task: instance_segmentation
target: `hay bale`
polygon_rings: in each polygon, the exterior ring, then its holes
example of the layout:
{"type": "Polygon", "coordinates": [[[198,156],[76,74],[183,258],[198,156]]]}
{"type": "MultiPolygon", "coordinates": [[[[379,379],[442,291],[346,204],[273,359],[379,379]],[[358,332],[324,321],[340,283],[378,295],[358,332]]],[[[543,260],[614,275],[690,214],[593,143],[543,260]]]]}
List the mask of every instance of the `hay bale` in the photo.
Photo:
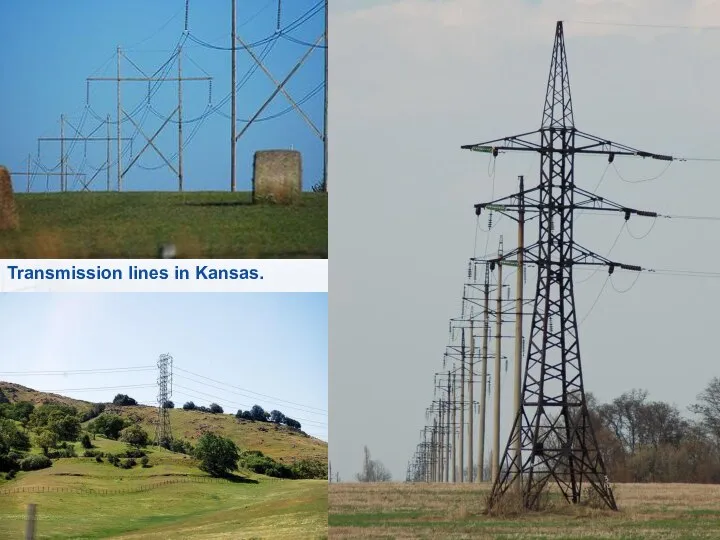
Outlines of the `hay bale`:
{"type": "Polygon", "coordinates": [[[15,202],[10,172],[6,167],[0,165],[0,230],[13,230],[19,228],[19,218],[15,202]]]}
{"type": "Polygon", "coordinates": [[[256,152],[254,158],[253,189],[253,203],[269,202],[279,204],[294,204],[299,200],[302,189],[302,162],[300,152],[293,150],[268,150],[256,152]]]}

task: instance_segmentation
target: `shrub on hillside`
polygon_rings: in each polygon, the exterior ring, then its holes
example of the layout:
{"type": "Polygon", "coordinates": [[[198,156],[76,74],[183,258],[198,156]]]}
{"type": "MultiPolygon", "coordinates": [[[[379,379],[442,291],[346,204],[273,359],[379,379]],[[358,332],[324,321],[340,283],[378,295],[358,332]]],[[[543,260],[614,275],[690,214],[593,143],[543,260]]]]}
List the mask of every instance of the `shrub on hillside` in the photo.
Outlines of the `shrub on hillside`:
{"type": "Polygon", "coordinates": [[[92,450],[85,450],[83,454],[83,457],[104,457],[104,453],[101,451],[90,449],[92,450]]]}
{"type": "Polygon", "coordinates": [[[143,456],[141,459],[141,464],[143,468],[147,468],[149,465],[149,459],[147,456],[143,456]]]}
{"type": "Polygon", "coordinates": [[[125,465],[129,468],[131,468],[137,465],[136,459],[130,458],[125,461],[125,465]]]}
{"type": "Polygon", "coordinates": [[[291,468],[294,479],[324,479],[328,477],[328,467],[327,463],[319,460],[303,459],[293,464],[291,468]]]}
{"type": "Polygon", "coordinates": [[[83,434],[80,441],[83,448],[87,449],[91,449],[93,445],[88,434],[86,433],[84,434],[83,434]]]}
{"type": "Polygon", "coordinates": [[[95,456],[96,463],[103,463],[103,460],[101,456],[99,455],[95,456]]]}
{"type": "Polygon", "coordinates": [[[30,471],[44,469],[52,466],[52,462],[47,456],[41,455],[29,455],[20,461],[20,468],[24,471],[30,471]]]}
{"type": "Polygon", "coordinates": [[[213,414],[222,414],[224,411],[222,407],[219,404],[215,403],[211,403],[209,407],[209,411],[213,414]]]}
{"type": "Polygon", "coordinates": [[[145,456],[146,456],[146,454],[143,450],[137,449],[130,449],[126,451],[124,455],[128,458],[141,458],[145,456]]]}
{"type": "Polygon", "coordinates": [[[120,434],[120,440],[138,448],[146,446],[149,442],[149,438],[148,433],[136,424],[134,424],[122,430],[120,434]]]}
{"type": "Polygon", "coordinates": [[[9,453],[11,454],[0,454],[0,472],[8,473],[14,471],[20,470],[20,461],[17,457],[17,454],[9,453]]]}
{"type": "Polygon", "coordinates": [[[191,401],[184,403],[183,408],[185,410],[194,410],[197,408],[193,401],[191,401]]]}
{"type": "Polygon", "coordinates": [[[124,419],[118,415],[107,413],[102,413],[88,425],[88,430],[92,433],[100,434],[110,439],[116,440],[119,436],[121,431],[126,427],[126,423],[124,419]]]}
{"type": "Polygon", "coordinates": [[[137,405],[137,401],[129,396],[124,394],[117,394],[113,400],[113,404],[119,406],[133,406],[137,405]]]}
{"type": "Polygon", "coordinates": [[[81,416],[81,422],[85,422],[93,419],[99,416],[105,409],[105,404],[101,403],[95,403],[91,405],[89,410],[84,412],[81,416]]]}
{"type": "Polygon", "coordinates": [[[180,439],[173,439],[170,444],[170,451],[188,455],[192,455],[194,450],[191,443],[188,441],[180,439]]]}
{"type": "Polygon", "coordinates": [[[17,473],[17,470],[11,470],[5,474],[5,478],[6,480],[10,480],[14,479],[17,473]]]}
{"type": "Polygon", "coordinates": [[[169,400],[163,404],[163,408],[172,409],[175,407],[174,402],[169,400]]]}
{"type": "Polygon", "coordinates": [[[257,451],[246,451],[240,457],[240,462],[241,466],[256,473],[279,478],[292,478],[293,474],[290,468],[257,451]]]}

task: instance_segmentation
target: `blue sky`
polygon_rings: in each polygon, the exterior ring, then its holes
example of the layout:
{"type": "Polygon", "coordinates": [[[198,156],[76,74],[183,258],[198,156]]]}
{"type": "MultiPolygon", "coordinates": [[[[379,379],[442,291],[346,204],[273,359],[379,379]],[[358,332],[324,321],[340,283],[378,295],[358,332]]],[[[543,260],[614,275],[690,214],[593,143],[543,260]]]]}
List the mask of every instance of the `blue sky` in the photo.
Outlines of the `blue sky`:
{"type": "MultiPolygon", "coordinates": [[[[5,23],[0,59],[0,72],[12,75],[12,83],[0,85],[0,107],[4,128],[0,136],[0,162],[15,171],[26,171],[28,154],[33,156],[32,170],[59,169],[60,147],[59,142],[40,142],[40,165],[36,164],[39,137],[59,137],[61,113],[66,116],[65,136],[70,136],[77,127],[83,135],[106,136],[106,126],[101,123],[108,113],[116,122],[116,82],[92,82],[88,96],[86,79],[91,76],[116,77],[116,47],[122,47],[121,75],[142,76],[132,63],[149,75],[157,71],[171,56],[185,31],[185,2],[181,0],[106,2],[75,0],[71,2],[31,2],[4,0],[0,5],[0,17],[5,23]]],[[[230,180],[230,52],[201,46],[190,37],[183,43],[183,76],[212,76],[212,97],[207,81],[183,82],[185,190],[229,190],[230,180]]],[[[302,152],[305,190],[322,178],[323,142],[299,114],[294,111],[253,124],[237,144],[238,190],[251,189],[252,157],[256,150],[291,147],[302,152]]],[[[305,14],[312,14],[305,22],[277,39],[258,45],[253,49],[277,81],[282,81],[309,48],[299,42],[314,43],[324,30],[324,7],[318,0],[295,0],[280,3],[280,28],[286,28],[305,14]]],[[[148,107],[148,84],[141,81],[122,84],[122,105],[150,138],[177,105],[177,82],[165,82],[155,88],[148,107]]],[[[316,48],[284,88],[298,102],[310,96],[300,107],[321,133],[323,129],[324,89],[324,48],[316,48]]],[[[230,2],[190,0],[188,24],[189,33],[200,41],[224,48],[230,47],[230,2]]],[[[246,81],[237,93],[238,133],[276,88],[269,78],[259,69],[246,51],[237,51],[237,82],[246,81]]],[[[238,2],[237,21],[239,37],[250,45],[275,35],[278,25],[278,0],[245,0],[238,2]]],[[[149,147],[124,177],[124,190],[177,190],[177,177],[149,147]]],[[[91,176],[106,163],[106,142],[77,143],[68,156],[71,169],[91,176]]],[[[153,141],[168,158],[175,156],[178,147],[177,115],[153,141]]],[[[121,160],[126,167],[147,142],[127,119],[122,126],[122,137],[134,137],[131,156],[129,147],[121,160]]],[[[291,103],[280,93],[257,119],[263,119],[285,112],[291,103]]],[[[111,188],[117,185],[115,142],[111,147],[111,188]]],[[[106,174],[103,168],[93,182],[92,189],[106,189],[106,174]]],[[[46,176],[34,177],[32,191],[45,190],[46,176]]],[[[178,77],[176,60],[166,66],[167,76],[178,77]]],[[[26,177],[15,177],[15,189],[26,190],[26,177]]],[[[69,176],[69,189],[80,189],[79,177],[69,176]]],[[[57,189],[59,177],[50,177],[50,187],[57,189]]],[[[115,138],[115,124],[111,124],[111,136],[115,138]]]]}
{"type": "Polygon", "coordinates": [[[174,359],[173,400],[177,407],[190,400],[201,406],[217,401],[228,414],[259,404],[267,410],[277,409],[301,422],[304,431],[327,441],[328,322],[326,293],[204,294],[62,294],[4,295],[0,307],[0,341],[3,345],[0,379],[89,401],[110,402],[117,393],[127,393],[141,403],[156,404],[157,360],[160,354],[169,353],[174,359]],[[126,372],[76,373],[80,370],[106,370],[114,368],[139,368],[126,372]]]}

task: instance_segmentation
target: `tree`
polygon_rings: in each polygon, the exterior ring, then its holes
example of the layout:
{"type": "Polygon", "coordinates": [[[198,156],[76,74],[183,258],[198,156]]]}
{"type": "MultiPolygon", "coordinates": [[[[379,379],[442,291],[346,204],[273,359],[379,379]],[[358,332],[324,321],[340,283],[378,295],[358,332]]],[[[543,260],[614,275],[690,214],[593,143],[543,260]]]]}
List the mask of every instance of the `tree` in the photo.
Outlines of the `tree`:
{"type": "Polygon", "coordinates": [[[127,395],[123,394],[117,394],[113,400],[113,404],[119,406],[133,406],[137,405],[136,400],[127,395]]]}
{"type": "Polygon", "coordinates": [[[258,421],[266,421],[266,414],[263,408],[262,407],[258,405],[254,405],[251,410],[250,412],[253,420],[258,421]]]}
{"type": "Polygon", "coordinates": [[[372,460],[369,449],[365,445],[364,450],[364,456],[363,469],[362,473],[356,474],[356,479],[360,482],[388,482],[392,479],[392,475],[380,461],[376,460],[372,460]]]}
{"type": "Polygon", "coordinates": [[[201,461],[200,465],[200,469],[215,477],[220,477],[225,476],[238,469],[237,462],[239,458],[239,453],[237,447],[233,441],[213,433],[205,433],[199,440],[195,450],[195,457],[201,461]]]}
{"type": "Polygon", "coordinates": [[[194,410],[196,409],[196,405],[191,401],[184,403],[183,408],[185,410],[194,410]]]}
{"type": "Polygon", "coordinates": [[[274,410],[270,412],[270,421],[275,423],[278,424],[282,424],[285,420],[285,415],[281,412],[277,410],[274,410]]]}
{"type": "Polygon", "coordinates": [[[301,429],[301,423],[289,417],[285,417],[284,421],[285,425],[291,428],[299,430],[301,429]]]}
{"type": "Polygon", "coordinates": [[[168,400],[163,404],[163,408],[173,409],[175,406],[173,401],[168,400]]]}
{"type": "Polygon", "coordinates": [[[91,449],[93,446],[89,436],[86,432],[85,434],[83,434],[80,440],[82,446],[86,449],[91,449]]]}
{"type": "Polygon", "coordinates": [[[88,430],[92,433],[101,434],[110,439],[117,440],[121,431],[126,427],[126,423],[124,419],[118,415],[109,413],[103,413],[88,425],[88,430]]]}
{"type": "Polygon", "coordinates": [[[714,377],[700,394],[697,395],[698,403],[691,406],[690,410],[700,416],[700,425],[705,432],[715,440],[716,444],[720,444],[720,377],[714,377]]]}
{"type": "Polygon", "coordinates": [[[43,454],[47,455],[50,448],[55,448],[58,442],[58,438],[56,433],[52,431],[47,429],[43,429],[36,434],[35,439],[35,444],[41,448],[43,452],[43,454]]]}
{"type": "Polygon", "coordinates": [[[222,407],[216,403],[211,403],[209,407],[209,411],[213,414],[222,414],[224,411],[222,407]]]}
{"type": "Polygon", "coordinates": [[[12,450],[26,451],[30,450],[30,439],[26,434],[19,430],[17,426],[13,420],[4,419],[0,419],[0,454],[4,454],[12,450]]]}
{"type": "Polygon", "coordinates": [[[147,446],[149,439],[148,433],[136,424],[134,424],[122,430],[120,434],[120,440],[137,448],[147,446]]]}

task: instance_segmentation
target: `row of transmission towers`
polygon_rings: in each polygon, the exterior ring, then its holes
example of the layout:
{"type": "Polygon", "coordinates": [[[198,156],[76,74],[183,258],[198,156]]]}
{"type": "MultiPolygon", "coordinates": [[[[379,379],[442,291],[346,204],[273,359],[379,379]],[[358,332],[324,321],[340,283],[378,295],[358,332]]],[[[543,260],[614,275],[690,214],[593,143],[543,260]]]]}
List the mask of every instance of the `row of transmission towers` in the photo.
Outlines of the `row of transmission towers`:
{"type": "Polygon", "coordinates": [[[443,388],[428,410],[430,420],[406,471],[408,481],[445,482],[486,481],[484,452],[486,383],[494,395],[492,448],[489,461],[491,492],[488,507],[496,506],[513,486],[520,492],[525,509],[538,509],[541,493],[554,486],[570,504],[577,504],[589,493],[595,493],[609,509],[617,509],[587,405],[581,360],[573,280],[573,269],[579,265],[606,267],[610,274],[619,269],[638,272],[644,268],[610,260],[575,242],[573,222],[575,211],[618,212],[628,221],[632,215],[657,217],[657,213],[634,209],[602,198],[575,185],[575,157],[581,155],[605,156],[611,163],[618,155],[673,161],[674,157],[644,151],[580,131],[575,127],[562,21],[557,24],[540,130],[464,146],[467,150],[497,155],[511,151],[534,152],[540,155],[540,183],[527,189],[521,176],[518,193],[474,206],[476,215],[495,212],[518,222],[518,247],[504,252],[501,244],[496,254],[471,259],[469,276],[475,277],[477,269],[484,280],[466,284],[461,317],[451,322],[451,344],[443,360],[451,359],[451,367],[440,379],[436,373],[436,389],[443,388]],[[512,424],[504,450],[500,451],[500,405],[502,346],[504,338],[514,339],[513,394],[512,424]],[[503,305],[503,267],[516,268],[515,312],[508,312],[503,305]],[[478,459],[473,461],[474,388],[478,359],[480,394],[478,409],[478,459]],[[537,280],[533,298],[524,299],[525,266],[537,267],[537,280]],[[536,220],[538,237],[531,243],[525,243],[525,223],[536,220]],[[483,303],[477,304],[467,293],[480,286],[483,303]],[[514,337],[503,333],[507,317],[514,321],[514,337]],[[528,344],[523,343],[523,319],[529,317],[528,344]],[[493,322],[495,326],[495,351],[487,348],[493,322]],[[494,367],[491,381],[486,370],[491,359],[494,367]],[[494,292],[497,299],[494,313],[489,298],[494,292]],[[479,357],[476,341],[478,328],[480,333],[479,357]],[[460,333],[459,348],[453,332],[460,333]]]}
{"type": "Polygon", "coordinates": [[[228,52],[231,83],[229,95],[221,103],[231,100],[231,115],[226,115],[231,122],[230,149],[230,192],[237,189],[236,146],[253,124],[276,117],[282,114],[261,116],[281,95],[290,106],[284,111],[297,113],[323,145],[322,179],[313,187],[317,191],[327,191],[327,0],[320,0],[301,19],[305,20],[324,9],[325,29],[313,43],[307,43],[290,35],[299,25],[296,19],[285,27],[281,26],[282,0],[277,0],[277,27],[272,35],[253,43],[244,41],[237,28],[237,0],[230,0],[231,37],[229,47],[219,47],[205,42],[194,36],[189,29],[190,1],[186,0],[184,30],[170,58],[151,75],[118,46],[115,54],[116,72],[111,76],[91,76],[86,79],[86,104],[79,122],[71,122],[65,114],[60,115],[58,135],[37,138],[37,155],[28,154],[25,171],[12,171],[13,176],[26,177],[25,190],[30,193],[35,179],[45,179],[45,191],[51,191],[51,178],[58,178],[59,192],[70,191],[76,184],[79,191],[91,191],[101,177],[105,177],[104,189],[122,191],[124,180],[143,155],[154,152],[163,162],[154,169],[167,167],[177,179],[177,190],[182,192],[186,186],[182,154],[205,119],[220,111],[213,103],[213,78],[199,66],[204,75],[191,77],[183,73],[184,46],[188,39],[201,47],[228,52]],[[247,54],[251,62],[250,75],[259,69],[273,85],[273,89],[263,103],[249,116],[241,130],[237,130],[237,92],[242,83],[237,80],[237,51],[247,54]],[[306,50],[282,79],[270,72],[265,54],[255,52],[252,48],[285,38],[306,50]],[[299,98],[291,94],[287,87],[315,50],[325,50],[323,82],[307,95],[299,98]],[[208,84],[208,102],[202,114],[192,119],[183,118],[183,87],[187,82],[203,82],[208,84]],[[92,88],[101,83],[114,83],[116,92],[115,117],[95,111],[91,103],[92,88]],[[153,104],[153,98],[164,83],[177,83],[177,102],[172,111],[166,114],[158,113],[153,104]],[[324,89],[324,117],[320,128],[303,108],[303,103],[324,89]],[[123,102],[124,90],[129,84],[147,86],[147,100],[132,109],[123,102]],[[172,155],[163,150],[158,142],[158,137],[169,130],[170,123],[177,128],[177,147],[172,155]],[[88,163],[88,144],[105,143],[105,161],[94,167],[88,163]],[[58,144],[59,160],[52,168],[43,164],[43,148],[48,144],[58,144]],[[143,125],[148,109],[162,120],[160,127],[150,134],[143,125]],[[79,145],[83,150],[83,159],[79,168],[71,165],[70,156],[79,145]],[[86,128],[85,124],[90,116],[99,123],[93,128],[86,128]],[[133,151],[138,136],[142,145],[139,151],[133,151]],[[194,126],[189,135],[183,130],[187,123],[194,126]],[[132,137],[125,136],[128,131],[133,131],[132,137]],[[93,170],[85,173],[86,166],[93,170]]]}

